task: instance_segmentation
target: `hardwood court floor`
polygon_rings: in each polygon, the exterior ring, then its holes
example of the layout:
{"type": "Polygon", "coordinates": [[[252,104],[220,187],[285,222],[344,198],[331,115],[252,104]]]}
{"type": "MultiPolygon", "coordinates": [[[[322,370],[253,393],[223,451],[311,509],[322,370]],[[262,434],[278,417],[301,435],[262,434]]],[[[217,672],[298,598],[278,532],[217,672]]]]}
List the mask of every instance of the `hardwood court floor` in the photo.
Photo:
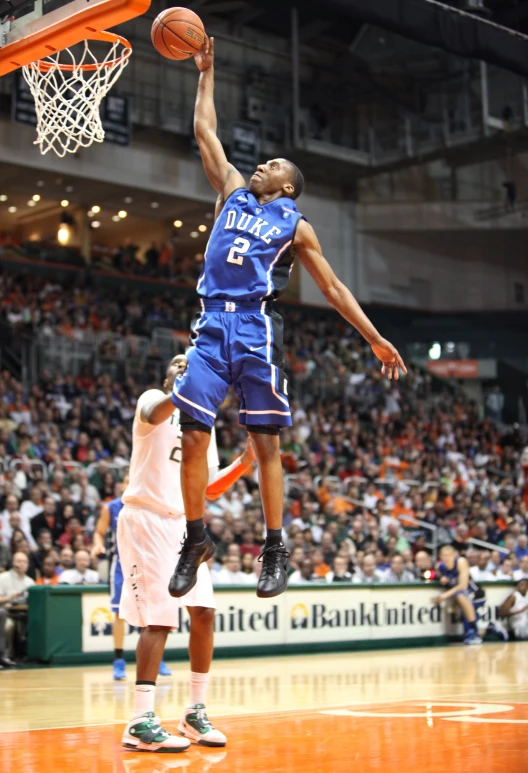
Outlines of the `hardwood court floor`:
{"type": "MultiPolygon", "coordinates": [[[[193,773],[265,773],[336,773],[397,771],[401,773],[443,773],[447,770],[473,773],[528,773],[528,642],[467,648],[457,647],[216,662],[208,702],[209,715],[228,736],[228,746],[222,750],[192,746],[188,752],[172,755],[125,752],[120,746],[121,732],[132,707],[133,667],[128,665],[128,682],[113,683],[109,667],[88,667],[1,672],[0,677],[0,772],[5,773],[166,773],[181,768],[193,773]]],[[[157,709],[166,728],[174,730],[188,694],[186,663],[173,664],[173,677],[159,680],[157,709]]]]}

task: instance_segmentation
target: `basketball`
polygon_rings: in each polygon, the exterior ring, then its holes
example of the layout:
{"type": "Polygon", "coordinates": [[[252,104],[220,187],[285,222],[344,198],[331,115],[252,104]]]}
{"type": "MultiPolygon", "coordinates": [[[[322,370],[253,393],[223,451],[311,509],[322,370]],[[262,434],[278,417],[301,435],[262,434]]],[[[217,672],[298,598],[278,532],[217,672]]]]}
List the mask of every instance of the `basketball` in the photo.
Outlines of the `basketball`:
{"type": "Polygon", "coordinates": [[[166,58],[174,60],[184,60],[194,56],[201,48],[205,40],[205,32],[203,24],[199,16],[189,9],[181,7],[167,9],[159,14],[153,24],[151,34],[152,43],[158,52],[166,58]]]}

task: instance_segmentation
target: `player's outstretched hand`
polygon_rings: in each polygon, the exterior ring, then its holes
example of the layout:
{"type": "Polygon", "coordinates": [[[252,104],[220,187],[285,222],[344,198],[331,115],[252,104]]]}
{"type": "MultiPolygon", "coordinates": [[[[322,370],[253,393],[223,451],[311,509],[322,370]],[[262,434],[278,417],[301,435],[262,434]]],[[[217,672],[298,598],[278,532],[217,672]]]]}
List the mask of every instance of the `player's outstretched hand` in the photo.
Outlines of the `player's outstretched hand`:
{"type": "Polygon", "coordinates": [[[390,381],[392,379],[399,380],[399,368],[405,374],[407,374],[407,369],[398,351],[390,342],[382,338],[371,346],[374,353],[383,364],[381,372],[386,375],[390,381]]]}
{"type": "Polygon", "coordinates": [[[97,546],[94,545],[91,550],[90,552],[90,556],[92,560],[98,559],[98,558],[103,556],[107,553],[103,547],[97,546]]]}
{"type": "Polygon", "coordinates": [[[214,64],[214,37],[206,38],[205,42],[200,51],[195,55],[195,59],[198,69],[202,72],[212,68],[214,64]]]}

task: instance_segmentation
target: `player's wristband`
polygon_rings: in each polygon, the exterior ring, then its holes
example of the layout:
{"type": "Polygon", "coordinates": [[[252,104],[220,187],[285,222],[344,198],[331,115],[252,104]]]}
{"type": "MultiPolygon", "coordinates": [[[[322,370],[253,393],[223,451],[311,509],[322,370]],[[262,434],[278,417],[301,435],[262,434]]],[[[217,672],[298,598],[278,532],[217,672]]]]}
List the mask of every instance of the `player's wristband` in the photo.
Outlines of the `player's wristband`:
{"type": "Polygon", "coordinates": [[[240,463],[240,456],[231,465],[220,471],[218,477],[206,488],[206,498],[210,500],[215,500],[224,494],[240,477],[249,472],[253,465],[240,463]]]}

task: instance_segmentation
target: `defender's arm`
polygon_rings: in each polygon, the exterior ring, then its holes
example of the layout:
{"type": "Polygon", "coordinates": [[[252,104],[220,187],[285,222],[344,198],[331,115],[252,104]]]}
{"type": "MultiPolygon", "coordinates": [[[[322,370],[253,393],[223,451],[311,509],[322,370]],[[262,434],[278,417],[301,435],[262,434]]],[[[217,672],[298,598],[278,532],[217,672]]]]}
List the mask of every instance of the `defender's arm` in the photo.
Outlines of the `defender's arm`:
{"type": "Polygon", "coordinates": [[[93,559],[106,552],[105,549],[104,540],[107,532],[110,526],[110,512],[107,504],[106,503],[102,505],[100,515],[96,525],[96,527],[93,538],[93,545],[91,553],[93,559]]]}
{"type": "Polygon", "coordinates": [[[330,305],[334,307],[349,323],[355,327],[371,346],[374,353],[383,363],[382,372],[387,374],[388,378],[399,379],[399,367],[405,373],[407,373],[403,360],[394,346],[382,337],[365,314],[352,294],[344,284],[339,280],[322,254],[321,248],[313,228],[306,221],[301,220],[298,225],[294,243],[297,257],[312,277],[330,305]]]}
{"type": "Polygon", "coordinates": [[[217,472],[213,480],[209,482],[206,491],[206,497],[209,501],[217,499],[225,493],[238,479],[250,471],[256,459],[256,455],[254,449],[251,439],[249,437],[245,451],[227,467],[217,472]]]}
{"type": "Polygon", "coordinates": [[[217,119],[214,102],[214,38],[209,38],[195,58],[200,73],[194,115],[194,126],[195,136],[198,143],[205,171],[208,178],[215,190],[222,195],[224,200],[237,188],[245,188],[246,184],[243,177],[227,159],[221,143],[217,136],[217,119]]]}

